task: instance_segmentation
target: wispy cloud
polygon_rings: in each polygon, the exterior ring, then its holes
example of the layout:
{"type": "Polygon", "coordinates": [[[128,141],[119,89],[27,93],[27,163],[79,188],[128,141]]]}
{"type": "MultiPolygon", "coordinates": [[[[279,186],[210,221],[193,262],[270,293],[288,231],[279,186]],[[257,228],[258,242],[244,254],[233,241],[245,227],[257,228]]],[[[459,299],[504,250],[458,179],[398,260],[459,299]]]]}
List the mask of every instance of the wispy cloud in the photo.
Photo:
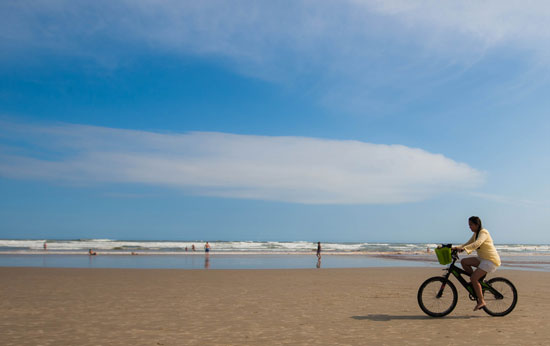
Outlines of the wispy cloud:
{"type": "Polygon", "coordinates": [[[544,43],[550,36],[548,30],[542,30],[550,17],[550,5],[545,1],[465,1],[349,0],[335,4],[331,1],[285,1],[279,2],[235,1],[214,1],[138,0],[113,2],[100,0],[85,4],[68,0],[50,1],[22,1],[2,3],[0,38],[5,41],[17,41],[21,47],[32,45],[47,48],[60,49],[64,46],[82,51],[90,44],[121,42],[145,44],[157,49],[224,55],[268,64],[282,55],[304,55],[312,58],[321,51],[331,56],[318,56],[317,61],[326,61],[329,57],[359,54],[358,61],[369,55],[385,53],[358,43],[379,39],[383,40],[387,50],[397,40],[407,41],[414,40],[419,44],[434,48],[436,43],[451,51],[460,37],[468,51],[507,43],[533,50],[550,51],[544,43]]]}
{"type": "Polygon", "coordinates": [[[514,197],[507,196],[499,194],[476,192],[472,191],[468,193],[472,196],[495,202],[502,204],[525,207],[540,207],[548,209],[548,203],[538,202],[531,200],[514,197]]]}
{"type": "Polygon", "coordinates": [[[445,192],[472,188],[483,182],[483,174],[463,163],[456,162],[442,155],[400,145],[386,145],[347,140],[335,140],[301,137],[275,137],[203,132],[195,132],[180,134],[138,131],[79,125],[60,124],[54,126],[2,123],[0,134],[0,176],[16,179],[35,179],[65,183],[91,184],[112,183],[133,183],[181,189],[185,193],[209,196],[279,201],[310,204],[382,204],[420,201],[445,192]]]}
{"type": "Polygon", "coordinates": [[[34,2],[24,1],[0,3],[0,38],[5,59],[28,53],[43,52],[47,54],[89,56],[107,66],[116,66],[121,56],[143,51],[219,58],[241,73],[285,84],[290,87],[305,87],[325,104],[372,113],[394,107],[396,98],[403,103],[430,93],[441,85],[459,77],[464,70],[481,60],[488,51],[504,47],[513,51],[524,52],[534,62],[526,65],[546,66],[550,50],[546,44],[550,34],[545,28],[550,16],[550,5],[544,1],[445,1],[409,1],[403,0],[365,1],[353,0],[340,2],[324,1],[155,1],[151,0],[78,2],[66,0],[34,2]]]}
{"type": "MultiPolygon", "coordinates": [[[[432,37],[438,36],[442,39],[452,36],[470,40],[487,47],[503,44],[510,44],[532,50],[549,52],[548,46],[540,44],[550,38],[550,33],[546,30],[542,30],[550,17],[550,3],[541,0],[521,1],[516,0],[506,1],[493,0],[480,2],[471,0],[461,1],[440,1],[422,0],[418,1],[396,0],[377,0],[367,1],[355,0],[355,4],[365,7],[375,12],[396,18],[401,22],[419,31],[432,30],[432,37]]],[[[457,42],[446,42],[447,49],[457,42]]]]}

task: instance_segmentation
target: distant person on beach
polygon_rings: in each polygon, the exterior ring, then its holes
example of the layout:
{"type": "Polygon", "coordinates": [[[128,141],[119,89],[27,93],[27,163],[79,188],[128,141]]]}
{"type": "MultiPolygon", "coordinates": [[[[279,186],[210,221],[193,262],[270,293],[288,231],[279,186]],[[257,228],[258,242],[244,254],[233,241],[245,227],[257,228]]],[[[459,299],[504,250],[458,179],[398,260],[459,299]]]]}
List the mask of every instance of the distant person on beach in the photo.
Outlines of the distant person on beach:
{"type": "Polygon", "coordinates": [[[210,247],[211,248],[209,243],[208,240],[204,246],[205,252],[207,255],[210,251],[210,247]]]}
{"type": "Polygon", "coordinates": [[[501,260],[488,231],[482,227],[482,223],[480,218],[476,216],[471,216],[468,221],[470,230],[474,233],[470,239],[465,244],[452,248],[460,252],[465,251],[469,254],[475,250],[478,256],[463,258],[461,261],[461,265],[466,272],[471,275],[470,280],[477,297],[477,304],[473,311],[476,311],[484,307],[486,304],[482,294],[481,287],[479,279],[485,275],[496,271],[501,264],[501,260]],[[477,268],[474,272],[472,266],[477,268]]]}
{"type": "Polygon", "coordinates": [[[185,249],[186,253],[188,251],[188,247],[186,245],[185,249]]]}
{"type": "Polygon", "coordinates": [[[44,250],[47,250],[47,244],[48,243],[44,242],[43,247],[44,250]]]}
{"type": "Polygon", "coordinates": [[[195,245],[193,243],[192,246],[192,251],[196,251],[195,245]]]}
{"type": "Polygon", "coordinates": [[[93,249],[89,249],[89,254],[90,256],[94,256],[98,254],[94,251],[91,250],[93,249]]]}
{"type": "Polygon", "coordinates": [[[316,255],[318,259],[321,259],[321,244],[319,241],[317,244],[317,251],[316,255]]]}

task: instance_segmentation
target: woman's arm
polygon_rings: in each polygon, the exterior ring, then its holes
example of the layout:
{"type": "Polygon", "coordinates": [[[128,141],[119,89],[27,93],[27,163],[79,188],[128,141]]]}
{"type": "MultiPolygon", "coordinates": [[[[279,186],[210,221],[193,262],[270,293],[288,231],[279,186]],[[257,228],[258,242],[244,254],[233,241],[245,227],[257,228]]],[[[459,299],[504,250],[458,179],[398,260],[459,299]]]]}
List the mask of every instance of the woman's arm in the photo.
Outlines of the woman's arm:
{"type": "MultiPolygon", "coordinates": [[[[479,231],[478,239],[474,241],[469,243],[464,246],[462,246],[462,249],[466,251],[469,254],[473,251],[477,249],[484,243],[488,236],[488,232],[479,231]]],[[[475,233],[474,235],[471,240],[475,239],[475,233]]]]}

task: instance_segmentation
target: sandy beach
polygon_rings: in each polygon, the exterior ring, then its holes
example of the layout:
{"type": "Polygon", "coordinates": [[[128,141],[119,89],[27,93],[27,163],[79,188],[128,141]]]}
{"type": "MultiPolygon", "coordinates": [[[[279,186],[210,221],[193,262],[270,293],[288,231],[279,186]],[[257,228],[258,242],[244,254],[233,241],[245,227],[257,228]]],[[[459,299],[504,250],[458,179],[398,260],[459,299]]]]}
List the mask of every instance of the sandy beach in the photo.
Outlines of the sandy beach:
{"type": "Polygon", "coordinates": [[[536,345],[547,344],[550,333],[547,318],[550,302],[545,296],[550,290],[550,272],[500,270],[493,276],[505,276],[514,282],[519,292],[519,304],[510,315],[500,318],[490,316],[483,312],[472,312],[473,304],[459,287],[460,297],[456,308],[448,317],[436,319],[425,316],[416,303],[417,288],[426,278],[443,273],[437,268],[298,269],[286,270],[185,270],[107,269],[18,268],[2,267],[0,271],[0,333],[3,345],[365,345],[398,345],[469,344],[473,338],[477,344],[536,345]]]}

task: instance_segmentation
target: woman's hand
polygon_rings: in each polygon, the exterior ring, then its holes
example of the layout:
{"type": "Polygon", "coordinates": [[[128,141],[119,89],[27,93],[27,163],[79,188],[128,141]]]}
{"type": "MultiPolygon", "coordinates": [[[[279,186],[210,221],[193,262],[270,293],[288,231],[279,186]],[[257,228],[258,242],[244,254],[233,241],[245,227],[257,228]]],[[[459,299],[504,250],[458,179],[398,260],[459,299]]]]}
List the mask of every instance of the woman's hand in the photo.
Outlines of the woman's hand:
{"type": "Polygon", "coordinates": [[[462,248],[458,247],[452,247],[452,250],[454,250],[458,252],[459,252],[459,253],[464,251],[462,248]]]}

